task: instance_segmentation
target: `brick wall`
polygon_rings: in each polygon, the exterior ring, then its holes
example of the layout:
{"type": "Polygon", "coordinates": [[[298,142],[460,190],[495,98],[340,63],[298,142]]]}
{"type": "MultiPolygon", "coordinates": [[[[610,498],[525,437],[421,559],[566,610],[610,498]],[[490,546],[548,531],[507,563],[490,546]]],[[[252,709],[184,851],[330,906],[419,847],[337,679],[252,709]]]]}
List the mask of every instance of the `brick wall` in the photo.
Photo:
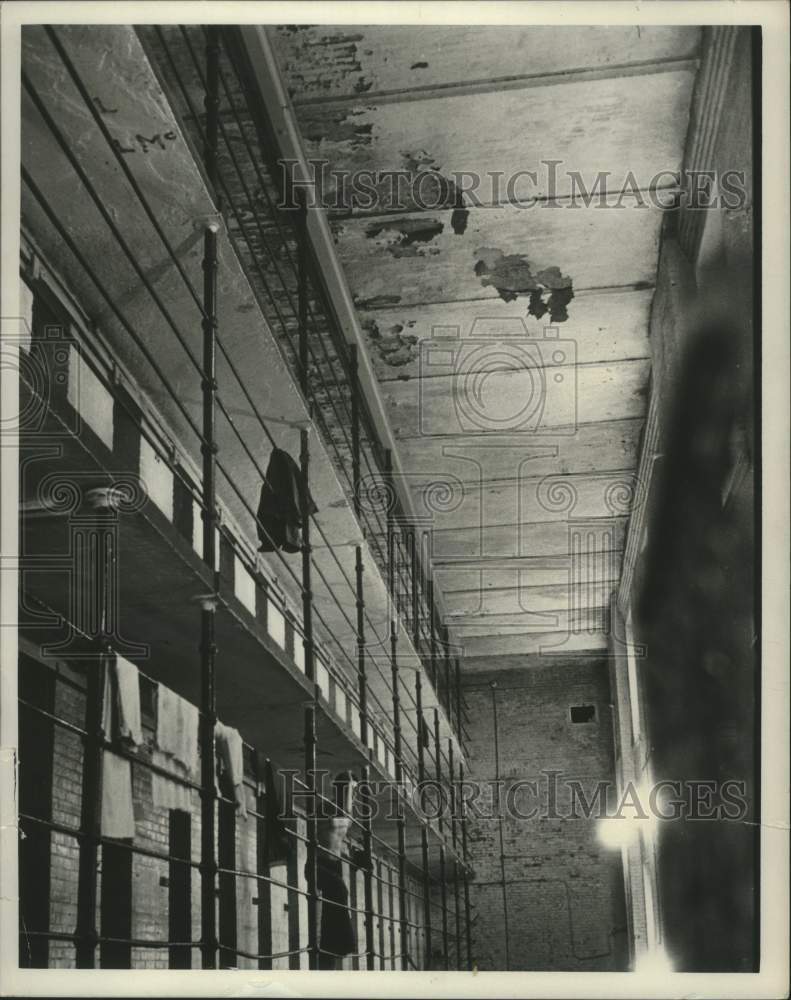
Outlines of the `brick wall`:
{"type": "MultiPolygon", "coordinates": [[[[132,859],[132,937],[166,942],[169,938],[169,861],[135,853],[132,859]]],[[[55,724],[53,731],[52,788],[52,822],[80,830],[82,797],[83,741],[80,735],[55,724]]],[[[56,830],[50,837],[50,873],[49,930],[69,935],[76,931],[79,857],[77,838],[56,830]]],[[[153,805],[151,771],[144,765],[151,752],[145,745],[138,750],[139,761],[132,762],[133,799],[135,820],[134,846],[168,855],[170,839],[170,810],[153,805]]],[[[54,716],[81,728],[85,728],[86,702],[84,674],[59,664],[54,680],[54,716]]],[[[236,918],[238,947],[253,954],[258,953],[258,884],[252,879],[236,877],[236,918]]],[[[272,953],[289,951],[289,920],[286,864],[272,865],[270,876],[284,885],[271,885],[272,953]]],[[[235,827],[235,867],[240,870],[256,872],[257,852],[257,822],[251,814],[245,819],[237,817],[235,827]]],[[[397,868],[379,858],[375,869],[383,879],[382,914],[398,919],[397,868]]],[[[392,941],[389,919],[375,919],[375,948],[380,953],[379,927],[381,922],[384,947],[377,965],[381,968],[400,967],[391,956],[400,951],[399,929],[396,924],[392,941]]],[[[169,949],[134,946],[131,950],[131,968],[168,969],[169,949]]],[[[72,969],[75,965],[75,947],[72,941],[50,940],[48,966],[72,969]]],[[[191,791],[190,834],[192,861],[200,861],[201,819],[199,795],[191,791]]],[[[200,941],[200,875],[194,867],[191,876],[191,940],[200,941]]],[[[300,890],[305,890],[306,822],[298,818],[297,878],[300,890]]],[[[299,916],[299,947],[307,947],[307,898],[300,893],[296,904],[299,916]]],[[[101,903],[102,851],[97,866],[97,924],[101,931],[101,903]]],[[[359,952],[365,952],[364,913],[356,915],[359,952]]],[[[364,883],[362,873],[356,873],[356,898],[358,907],[364,907],[364,883]]],[[[241,956],[235,960],[238,968],[257,968],[257,960],[241,956]]],[[[200,952],[198,946],[191,948],[191,968],[200,969],[200,952]]],[[[365,967],[365,963],[350,957],[343,961],[343,968],[365,967]]],[[[289,969],[289,957],[272,960],[274,969],[289,969]]],[[[25,783],[27,772],[25,759],[20,759],[20,781],[25,783]]],[[[248,809],[255,808],[253,790],[246,788],[248,809]]],[[[299,955],[300,968],[308,969],[308,954],[299,955]]],[[[416,905],[413,919],[422,922],[422,907],[416,905]]],[[[346,865],[347,881],[351,881],[350,865],[346,865]]],[[[144,736],[152,736],[144,721],[144,736]]],[[[29,660],[20,663],[24,671],[29,660]]]]}
{"type": "Polygon", "coordinates": [[[468,779],[483,783],[486,792],[477,803],[484,816],[467,820],[470,857],[475,873],[470,890],[473,909],[473,953],[479,970],[609,970],[623,967],[626,944],[624,898],[620,854],[599,846],[595,818],[561,818],[571,811],[571,796],[564,779],[580,782],[589,800],[598,780],[614,779],[613,739],[607,662],[584,658],[577,661],[533,662],[521,669],[479,671],[465,680],[465,696],[469,705],[468,779]],[[529,788],[515,794],[516,808],[525,814],[538,805],[538,814],[530,819],[515,817],[485,818],[491,811],[493,782],[497,775],[503,780],[502,803],[518,780],[536,781],[536,794],[529,788]],[[571,706],[594,706],[594,720],[584,723],[571,722],[571,706]],[[550,786],[557,789],[556,809],[549,810],[550,786]],[[541,772],[562,771],[556,782],[541,772]]]}

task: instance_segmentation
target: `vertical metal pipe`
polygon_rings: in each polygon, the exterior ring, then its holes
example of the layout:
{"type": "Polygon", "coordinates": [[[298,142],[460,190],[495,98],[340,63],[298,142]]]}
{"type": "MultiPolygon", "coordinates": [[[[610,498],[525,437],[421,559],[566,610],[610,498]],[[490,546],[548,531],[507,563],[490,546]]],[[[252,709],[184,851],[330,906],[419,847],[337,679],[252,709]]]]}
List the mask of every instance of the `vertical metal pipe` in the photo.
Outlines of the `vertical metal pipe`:
{"type": "MultiPolygon", "coordinates": [[[[422,863],[425,952],[426,961],[430,961],[431,953],[431,899],[429,865],[428,836],[427,822],[425,818],[421,818],[421,847],[422,863]]],[[[419,786],[421,790],[425,781],[425,749],[423,741],[423,734],[425,730],[422,699],[422,673],[419,669],[416,673],[416,710],[418,737],[418,766],[419,786]]]]}
{"type": "Polygon", "coordinates": [[[216,599],[210,596],[203,599],[201,605],[201,703],[200,726],[201,768],[201,858],[200,865],[201,887],[201,947],[202,969],[216,969],[218,945],[216,927],[216,893],[217,871],[215,836],[216,815],[215,810],[215,758],[214,733],[216,724],[215,661],[216,654],[215,631],[216,599]]]}
{"type": "MultiPolygon", "coordinates": [[[[435,764],[435,777],[439,791],[441,790],[442,780],[441,751],[439,708],[433,708],[433,726],[434,742],[435,764]]],[[[442,831],[443,825],[442,810],[440,810],[438,821],[440,832],[442,831]]]]}
{"type": "Polygon", "coordinates": [[[417,532],[413,526],[409,533],[410,543],[410,566],[412,590],[412,620],[413,642],[416,652],[420,653],[420,598],[421,600],[417,532]]]}
{"type": "Polygon", "coordinates": [[[219,80],[220,30],[218,26],[208,26],[206,30],[206,87],[204,95],[204,106],[206,114],[206,123],[204,135],[204,155],[206,171],[214,194],[215,203],[218,209],[222,206],[219,190],[217,161],[219,124],[219,80]]]}
{"type": "Polygon", "coordinates": [[[444,966],[445,970],[449,970],[449,951],[448,928],[447,894],[446,883],[446,870],[445,847],[443,843],[440,843],[439,848],[440,885],[441,897],[442,927],[444,959],[444,966]]]}
{"type": "Polygon", "coordinates": [[[460,661],[457,656],[455,659],[455,697],[456,719],[456,732],[460,747],[462,743],[461,699],[461,676],[460,661]]]}
{"type": "Polygon", "coordinates": [[[415,696],[417,728],[418,752],[418,775],[419,785],[425,781],[425,748],[423,739],[423,735],[425,724],[423,715],[422,692],[422,672],[418,669],[415,674],[416,680],[416,689],[415,696]]]}
{"type": "Polygon", "coordinates": [[[111,654],[109,650],[91,664],[88,674],[88,684],[86,704],[86,728],[88,735],[85,744],[82,774],[81,837],[79,853],[75,958],[77,968],[94,968],[96,964],[96,949],[98,942],[97,915],[97,875],[99,846],[101,831],[101,778],[103,747],[102,703],[107,665],[106,658],[111,654]]]}
{"type": "Polygon", "coordinates": [[[399,916],[401,943],[400,949],[402,970],[408,970],[408,929],[406,909],[406,837],[404,807],[402,799],[403,761],[402,735],[400,713],[399,671],[397,653],[397,631],[395,619],[391,619],[390,634],[391,658],[391,676],[394,736],[395,770],[397,805],[398,865],[398,884],[399,916]]]}
{"type": "MultiPolygon", "coordinates": [[[[264,877],[258,879],[256,887],[257,895],[257,942],[259,955],[268,957],[272,952],[272,929],[270,867],[270,846],[266,818],[268,811],[272,809],[272,802],[267,802],[266,795],[261,791],[265,784],[265,766],[256,754],[256,780],[257,784],[256,807],[256,871],[264,877]]],[[[262,957],[258,961],[259,970],[272,969],[272,958],[262,957]]]]}
{"type": "Polygon", "coordinates": [[[457,839],[455,818],[456,810],[455,775],[453,744],[452,738],[448,738],[448,766],[450,807],[452,844],[455,852],[457,839]]]}
{"type": "Polygon", "coordinates": [[[366,806],[362,816],[363,836],[363,846],[365,862],[364,875],[364,897],[366,952],[366,964],[368,971],[373,971],[375,967],[373,891],[372,817],[372,806],[370,792],[370,767],[367,763],[362,769],[362,775],[361,786],[365,793],[364,805],[366,806]]]}
{"type": "Polygon", "coordinates": [[[459,872],[458,860],[454,858],[453,871],[454,904],[455,926],[455,947],[454,951],[455,959],[455,970],[461,969],[461,924],[460,901],[459,872]]]}
{"type": "Polygon", "coordinates": [[[424,927],[425,949],[425,958],[426,968],[429,968],[432,954],[432,924],[431,901],[431,881],[429,867],[429,837],[427,825],[424,821],[421,827],[421,852],[424,927]]]}
{"type": "Polygon", "coordinates": [[[360,733],[361,741],[367,749],[368,742],[366,651],[364,608],[364,582],[363,577],[364,571],[362,551],[361,546],[356,546],[355,553],[357,630],[358,695],[359,699],[360,721],[360,733]]]}
{"type": "Polygon", "coordinates": [[[358,361],[357,348],[356,344],[350,344],[349,349],[349,356],[351,408],[352,463],[353,501],[355,514],[359,520],[361,514],[360,495],[360,427],[358,361]]]}
{"type": "MultiPolygon", "coordinates": [[[[510,971],[510,963],[509,940],[510,936],[509,925],[509,913],[504,841],[504,820],[501,800],[497,805],[499,837],[499,849],[503,910],[504,936],[506,971],[510,971]]],[[[496,690],[498,682],[491,680],[490,685],[492,700],[494,748],[495,768],[495,787],[499,788],[500,769],[498,720],[496,690]]]]}
{"type": "MultiPolygon", "coordinates": [[[[201,771],[201,960],[203,969],[217,968],[216,897],[217,868],[215,836],[216,812],[214,731],[216,724],[215,662],[216,658],[215,627],[216,597],[208,596],[201,601],[201,702],[200,725],[201,771]]],[[[204,236],[203,281],[203,364],[202,368],[203,414],[202,470],[203,474],[203,559],[214,575],[215,589],[217,576],[216,527],[216,400],[217,268],[217,223],[207,226],[204,236]]]]}
{"type": "Polygon", "coordinates": [[[202,321],[203,344],[202,385],[202,426],[203,440],[201,445],[203,482],[203,560],[212,571],[216,570],[216,559],[215,530],[217,518],[216,507],[216,396],[217,392],[216,369],[217,299],[217,241],[218,225],[210,222],[204,234],[203,279],[203,299],[204,315],[202,321]]]}
{"type": "Polygon", "coordinates": [[[467,823],[466,806],[464,802],[464,792],[463,788],[464,774],[463,764],[459,764],[459,782],[460,782],[462,853],[464,861],[463,880],[465,915],[465,928],[467,963],[467,969],[471,972],[473,967],[472,956],[471,923],[471,908],[469,888],[469,868],[467,838],[467,823]]]}
{"type": "MultiPolygon", "coordinates": [[[[392,460],[391,450],[386,449],[384,455],[384,473],[386,478],[385,493],[387,500],[386,522],[387,538],[387,582],[389,599],[395,607],[395,590],[394,539],[393,504],[392,460]]],[[[391,620],[396,616],[394,607],[390,614],[391,620]]]]}
{"type": "Polygon", "coordinates": [[[319,969],[319,939],[317,877],[317,789],[316,760],[316,728],[315,705],[311,704],[305,707],[304,727],[305,781],[311,794],[307,824],[307,883],[308,905],[308,941],[309,969],[314,970],[319,969]]]}
{"type": "Polygon", "coordinates": [[[304,188],[299,187],[295,195],[298,206],[297,225],[298,261],[298,318],[299,340],[299,367],[300,387],[306,402],[309,402],[309,362],[308,339],[308,277],[309,253],[307,227],[307,200],[304,188]]]}
{"type": "Polygon", "coordinates": [[[303,428],[300,432],[300,504],[302,541],[301,545],[302,561],[302,592],[305,674],[311,681],[315,681],[314,648],[312,613],[311,548],[310,533],[311,499],[309,484],[310,480],[309,429],[303,428]]]}
{"type": "Polygon", "coordinates": [[[451,675],[450,658],[449,635],[447,627],[443,626],[442,629],[445,684],[445,705],[448,722],[452,724],[453,715],[452,712],[451,675]]]}
{"type": "Polygon", "coordinates": [[[457,829],[456,820],[457,800],[455,780],[455,771],[453,745],[453,740],[448,737],[448,763],[451,837],[454,855],[453,866],[454,894],[455,944],[454,950],[455,968],[459,967],[461,930],[460,925],[457,844],[457,829]]]}
{"type": "Polygon", "coordinates": [[[427,582],[428,604],[428,615],[430,634],[430,659],[431,665],[432,683],[436,696],[440,701],[440,694],[438,686],[436,636],[434,625],[434,582],[431,576],[427,582]]]}

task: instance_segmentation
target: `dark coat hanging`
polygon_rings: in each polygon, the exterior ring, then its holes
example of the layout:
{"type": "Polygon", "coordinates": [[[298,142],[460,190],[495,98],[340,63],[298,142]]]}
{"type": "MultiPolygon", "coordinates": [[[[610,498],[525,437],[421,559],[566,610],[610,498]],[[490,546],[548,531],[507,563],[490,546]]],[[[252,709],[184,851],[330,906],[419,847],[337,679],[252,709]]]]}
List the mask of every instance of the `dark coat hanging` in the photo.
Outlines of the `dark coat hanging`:
{"type": "MultiPolygon", "coordinates": [[[[259,542],[259,551],[272,552],[279,549],[292,554],[300,551],[302,541],[300,503],[301,469],[287,452],[275,447],[271,453],[265,479],[262,485],[257,515],[259,542]]],[[[316,513],[317,508],[312,498],[308,493],[309,513],[316,513]]]]}

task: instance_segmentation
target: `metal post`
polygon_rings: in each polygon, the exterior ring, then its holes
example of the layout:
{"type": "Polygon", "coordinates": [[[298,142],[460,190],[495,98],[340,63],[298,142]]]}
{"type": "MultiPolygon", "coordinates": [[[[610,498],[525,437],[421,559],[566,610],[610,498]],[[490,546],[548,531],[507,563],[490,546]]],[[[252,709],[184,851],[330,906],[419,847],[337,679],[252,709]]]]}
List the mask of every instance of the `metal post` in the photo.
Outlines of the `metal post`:
{"type": "Polygon", "coordinates": [[[101,773],[104,736],[102,722],[103,694],[107,667],[105,655],[92,664],[88,674],[86,729],[89,735],[86,741],[82,773],[81,837],[79,856],[75,958],[77,968],[94,968],[96,963],[96,949],[98,942],[97,917],[97,878],[98,856],[101,831],[101,773]]]}
{"type": "Polygon", "coordinates": [[[310,532],[311,503],[309,485],[309,430],[303,427],[300,432],[300,466],[301,470],[300,483],[300,501],[302,542],[301,546],[302,566],[303,643],[304,648],[305,674],[311,681],[315,681],[313,628],[312,623],[311,549],[310,532]]]}
{"type": "Polygon", "coordinates": [[[349,350],[350,385],[351,395],[351,423],[352,445],[352,462],[353,500],[355,514],[359,520],[361,512],[360,495],[360,424],[359,401],[358,362],[357,348],[356,344],[350,344],[349,350]]]}
{"type": "Polygon", "coordinates": [[[410,531],[411,554],[412,606],[413,632],[413,641],[416,651],[420,654],[420,575],[418,553],[417,533],[414,527],[410,531]]]}
{"type": "MultiPolygon", "coordinates": [[[[467,836],[466,807],[462,805],[461,817],[462,851],[464,862],[463,880],[464,892],[466,949],[467,955],[467,965],[469,972],[473,969],[472,954],[471,927],[471,909],[469,889],[469,868],[467,844],[467,836]]],[[[459,775],[460,785],[463,785],[464,775],[463,765],[459,764],[459,775]]],[[[464,797],[462,788],[461,800],[463,804],[464,797]]]]}
{"type": "Polygon", "coordinates": [[[440,843],[439,848],[440,882],[442,919],[442,926],[444,958],[444,966],[445,970],[449,970],[448,916],[447,907],[447,895],[445,877],[446,877],[445,864],[445,848],[443,843],[440,843]]]}
{"type": "Polygon", "coordinates": [[[441,700],[438,682],[438,676],[436,650],[436,635],[434,625],[434,583],[433,579],[429,579],[427,583],[428,597],[428,614],[430,634],[430,648],[432,683],[437,700],[441,700]]]}
{"type": "Polygon", "coordinates": [[[206,32],[206,87],[204,95],[204,106],[206,113],[206,124],[204,136],[204,156],[207,175],[213,190],[215,203],[219,209],[221,205],[219,190],[217,161],[219,122],[219,63],[220,47],[219,42],[220,30],[218,26],[208,26],[206,32]]]}
{"type": "Polygon", "coordinates": [[[457,656],[455,659],[455,676],[456,730],[458,740],[460,745],[462,744],[461,700],[461,678],[460,661],[457,656]]]}
{"type": "Polygon", "coordinates": [[[307,818],[307,883],[308,905],[308,941],[309,969],[314,970],[319,969],[319,939],[317,877],[317,848],[316,729],[315,706],[311,704],[305,707],[304,728],[305,775],[307,786],[311,794],[310,809],[307,818]]]}
{"type": "Polygon", "coordinates": [[[452,723],[451,694],[450,652],[449,647],[449,633],[447,627],[443,626],[442,630],[444,653],[445,691],[445,703],[447,716],[449,724],[452,723]]]}
{"type": "MultiPolygon", "coordinates": [[[[429,868],[428,831],[426,818],[421,818],[421,843],[425,937],[425,949],[426,959],[430,961],[431,953],[431,898],[429,868]]],[[[424,724],[422,698],[422,674],[419,669],[416,673],[416,711],[418,735],[418,776],[421,789],[425,780],[425,748],[423,742],[424,724]]]]}
{"type": "Polygon", "coordinates": [[[390,634],[391,656],[391,674],[393,713],[395,770],[397,805],[398,867],[399,883],[398,888],[400,932],[401,936],[401,967],[405,972],[408,968],[408,927],[406,909],[406,839],[404,807],[401,794],[401,784],[403,780],[402,745],[402,736],[400,714],[399,672],[397,654],[397,633],[395,619],[391,619],[390,634]]]}
{"type": "Polygon", "coordinates": [[[460,896],[458,868],[458,860],[454,858],[453,873],[454,895],[455,933],[455,968],[459,971],[461,964],[461,929],[460,896]]]}
{"type": "Polygon", "coordinates": [[[361,546],[356,546],[355,553],[357,629],[358,687],[360,718],[360,735],[361,741],[366,748],[368,747],[367,692],[364,609],[364,588],[363,575],[364,571],[362,551],[361,546]]]}
{"type": "Polygon", "coordinates": [[[373,971],[375,966],[373,895],[373,865],[372,842],[372,804],[370,800],[370,768],[367,763],[362,769],[362,787],[365,791],[365,803],[368,807],[363,812],[362,822],[363,828],[363,846],[365,859],[364,882],[365,935],[366,939],[366,964],[368,971],[373,971]]]}
{"type": "Polygon", "coordinates": [[[217,242],[218,224],[210,223],[204,232],[204,254],[202,267],[204,276],[203,291],[204,315],[202,321],[203,343],[202,398],[202,426],[203,440],[201,445],[203,482],[203,560],[212,571],[216,570],[215,530],[217,517],[216,510],[216,398],[217,390],[216,371],[217,297],[217,242]]]}
{"type": "MultiPolygon", "coordinates": [[[[268,956],[272,951],[271,884],[268,880],[270,873],[270,845],[265,816],[272,807],[272,802],[267,802],[266,795],[261,792],[265,782],[265,770],[256,754],[256,779],[259,792],[256,797],[256,810],[259,815],[256,821],[256,870],[259,875],[265,875],[257,881],[257,938],[259,955],[268,956]]],[[[258,961],[259,970],[272,969],[272,958],[262,957],[258,961]]]]}
{"type": "MultiPolygon", "coordinates": [[[[214,733],[217,720],[216,711],[215,672],[216,647],[215,638],[216,596],[208,595],[201,598],[201,704],[200,727],[201,767],[201,954],[203,969],[217,968],[216,893],[217,870],[215,836],[215,762],[214,733]]],[[[217,381],[216,376],[217,290],[217,223],[207,226],[204,236],[203,283],[203,369],[202,373],[203,413],[202,471],[203,477],[203,559],[214,575],[215,592],[217,585],[216,519],[216,447],[215,434],[217,381]]]]}
{"type": "Polygon", "coordinates": [[[454,908],[455,930],[455,968],[459,967],[460,953],[461,929],[460,924],[457,844],[456,811],[458,798],[456,794],[454,757],[453,748],[453,740],[448,738],[448,765],[451,813],[450,823],[451,827],[451,837],[454,855],[453,868],[454,908]]]}
{"type": "MultiPolygon", "coordinates": [[[[441,788],[442,780],[441,754],[439,709],[435,707],[433,710],[433,724],[434,740],[435,762],[435,778],[439,789],[441,788]]],[[[441,810],[438,819],[440,833],[442,830],[443,825],[442,818],[442,813],[441,810]]]]}
{"type": "Polygon", "coordinates": [[[451,738],[448,738],[448,762],[449,784],[449,792],[452,840],[453,847],[455,853],[456,845],[456,836],[455,813],[456,807],[454,755],[453,750],[453,742],[451,738]]]}
{"type": "MultiPolygon", "coordinates": [[[[395,605],[394,560],[394,529],[392,504],[389,499],[392,489],[392,455],[390,450],[386,449],[384,453],[384,472],[386,479],[385,494],[388,498],[386,516],[387,544],[387,583],[390,601],[395,605]]],[[[391,620],[395,615],[395,611],[391,615],[391,620]]]]}
{"type": "Polygon", "coordinates": [[[307,403],[309,399],[309,387],[308,316],[308,260],[307,203],[306,193],[300,186],[296,192],[296,199],[299,207],[297,221],[298,265],[298,317],[299,339],[299,372],[300,388],[307,403]]]}
{"type": "Polygon", "coordinates": [[[217,720],[215,685],[215,658],[216,654],[215,631],[216,599],[211,595],[201,601],[201,703],[200,726],[201,770],[201,860],[200,865],[201,887],[201,945],[202,969],[216,969],[218,945],[216,927],[216,895],[217,865],[215,853],[215,754],[214,733],[217,720]]]}

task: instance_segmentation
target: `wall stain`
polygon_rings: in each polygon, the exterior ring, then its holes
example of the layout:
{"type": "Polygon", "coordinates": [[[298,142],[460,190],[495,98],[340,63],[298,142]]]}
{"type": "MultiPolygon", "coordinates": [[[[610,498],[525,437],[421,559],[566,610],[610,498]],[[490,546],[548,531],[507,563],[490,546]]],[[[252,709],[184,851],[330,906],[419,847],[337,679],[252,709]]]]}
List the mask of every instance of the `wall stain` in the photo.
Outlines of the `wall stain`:
{"type": "Polygon", "coordinates": [[[385,307],[399,303],[401,300],[401,296],[396,294],[381,294],[365,299],[354,297],[355,305],[360,309],[365,310],[385,307]]]}
{"type": "Polygon", "coordinates": [[[437,248],[426,248],[419,245],[429,243],[444,231],[444,224],[435,219],[409,218],[402,218],[369,224],[365,232],[368,239],[383,238],[380,242],[395,258],[423,256],[431,252],[435,253],[439,252],[437,248]]]}
{"type": "Polygon", "coordinates": [[[528,314],[540,320],[548,311],[552,323],[565,322],[568,318],[567,306],[574,297],[571,277],[562,274],[557,266],[546,267],[534,273],[533,267],[524,254],[504,254],[502,249],[483,247],[475,251],[476,258],[475,273],[481,280],[481,285],[494,287],[504,302],[513,301],[523,294],[529,295],[528,314]]]}
{"type": "Polygon", "coordinates": [[[454,209],[451,218],[451,226],[455,235],[463,235],[466,230],[469,218],[469,210],[462,206],[454,209]]]}
{"type": "MultiPolygon", "coordinates": [[[[401,367],[417,359],[419,339],[416,335],[404,332],[405,328],[403,323],[396,323],[383,330],[374,318],[368,317],[361,322],[362,329],[366,332],[369,343],[375,350],[383,362],[391,367],[401,367]]],[[[406,326],[414,326],[414,320],[406,326]]]]}

